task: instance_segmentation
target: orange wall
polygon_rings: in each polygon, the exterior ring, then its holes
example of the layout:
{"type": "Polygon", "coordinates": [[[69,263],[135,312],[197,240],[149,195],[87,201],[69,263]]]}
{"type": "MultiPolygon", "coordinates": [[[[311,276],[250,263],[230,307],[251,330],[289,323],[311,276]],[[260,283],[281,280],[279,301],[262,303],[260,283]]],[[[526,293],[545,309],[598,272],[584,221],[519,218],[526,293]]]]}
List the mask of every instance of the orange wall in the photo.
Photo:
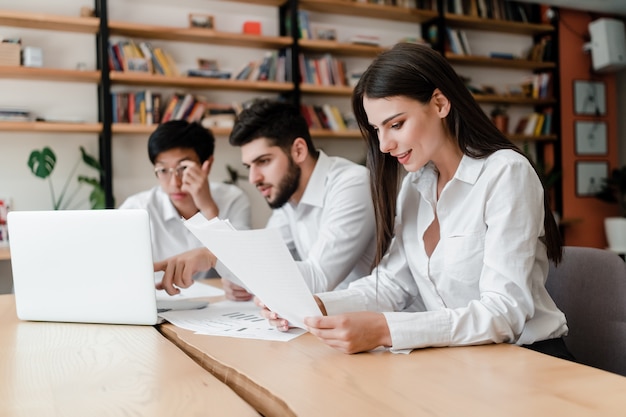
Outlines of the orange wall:
{"type": "Polygon", "coordinates": [[[583,52],[584,39],[580,35],[588,36],[588,23],[594,19],[587,12],[559,9],[559,32],[560,95],[561,113],[561,142],[563,193],[563,220],[576,220],[564,228],[564,240],[566,245],[605,248],[606,244],[603,221],[605,217],[618,215],[618,206],[604,202],[593,197],[580,197],[576,196],[575,161],[607,161],[609,165],[609,172],[619,164],[618,145],[618,121],[616,83],[616,78],[614,74],[599,75],[592,72],[590,53],[583,52]],[[603,81],[606,87],[607,107],[607,114],[598,118],[574,115],[574,105],[573,90],[574,80],[586,80],[603,81]],[[607,123],[608,154],[604,156],[575,156],[575,120],[601,120],[607,123]]]}

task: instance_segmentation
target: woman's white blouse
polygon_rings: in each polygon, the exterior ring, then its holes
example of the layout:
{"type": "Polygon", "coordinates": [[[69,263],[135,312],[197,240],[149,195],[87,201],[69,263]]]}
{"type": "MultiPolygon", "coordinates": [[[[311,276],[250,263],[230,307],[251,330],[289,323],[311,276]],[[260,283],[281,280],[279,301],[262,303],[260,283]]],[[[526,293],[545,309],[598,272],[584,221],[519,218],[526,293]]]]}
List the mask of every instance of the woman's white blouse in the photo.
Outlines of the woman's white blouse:
{"type": "Polygon", "coordinates": [[[383,260],[370,276],[353,282],[347,290],[319,294],[329,315],[352,311],[367,310],[384,312],[390,330],[393,349],[480,344],[499,342],[523,344],[561,336],[567,333],[566,320],[548,294],[544,286],[548,269],[547,249],[541,239],[544,234],[543,188],[530,163],[521,155],[511,150],[501,150],[484,159],[474,159],[464,155],[453,179],[443,188],[438,202],[436,198],[437,173],[432,163],[405,177],[398,198],[395,236],[383,260]],[[425,252],[423,234],[434,218],[436,211],[440,226],[440,240],[429,259],[425,252]]]}

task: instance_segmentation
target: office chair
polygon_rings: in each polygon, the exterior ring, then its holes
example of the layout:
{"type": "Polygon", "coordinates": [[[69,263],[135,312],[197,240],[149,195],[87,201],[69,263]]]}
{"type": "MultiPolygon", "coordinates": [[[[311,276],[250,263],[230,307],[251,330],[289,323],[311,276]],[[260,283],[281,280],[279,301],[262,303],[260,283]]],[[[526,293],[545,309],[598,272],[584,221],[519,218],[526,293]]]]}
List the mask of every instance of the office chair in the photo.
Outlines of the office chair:
{"type": "Polygon", "coordinates": [[[577,362],[626,376],[626,264],[618,255],[610,251],[594,248],[566,246],[563,252],[563,261],[556,267],[551,262],[546,287],[556,304],[566,316],[569,329],[569,333],[564,339],[567,346],[577,362]]]}

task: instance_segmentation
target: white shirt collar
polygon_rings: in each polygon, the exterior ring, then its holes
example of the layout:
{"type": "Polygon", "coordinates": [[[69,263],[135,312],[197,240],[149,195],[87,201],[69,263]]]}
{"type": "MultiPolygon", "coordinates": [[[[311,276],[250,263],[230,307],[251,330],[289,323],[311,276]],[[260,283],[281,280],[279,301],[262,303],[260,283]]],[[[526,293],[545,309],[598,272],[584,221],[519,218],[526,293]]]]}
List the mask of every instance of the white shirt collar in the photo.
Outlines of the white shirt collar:
{"type": "Polygon", "coordinates": [[[318,159],[316,162],[315,166],[299,204],[302,204],[319,207],[323,207],[327,175],[330,169],[331,164],[331,160],[324,152],[320,150],[318,159]]]}

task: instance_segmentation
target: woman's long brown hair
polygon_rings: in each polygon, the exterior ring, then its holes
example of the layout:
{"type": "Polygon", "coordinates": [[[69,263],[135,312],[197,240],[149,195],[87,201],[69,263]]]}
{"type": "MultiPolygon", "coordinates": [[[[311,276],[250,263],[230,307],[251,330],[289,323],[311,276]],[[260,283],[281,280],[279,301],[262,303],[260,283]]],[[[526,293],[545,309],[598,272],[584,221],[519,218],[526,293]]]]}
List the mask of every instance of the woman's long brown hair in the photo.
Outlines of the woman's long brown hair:
{"type": "MultiPolygon", "coordinates": [[[[352,103],[354,113],[367,146],[367,165],[370,171],[370,183],[375,213],[377,250],[374,263],[378,265],[388,249],[393,237],[397,198],[401,177],[401,168],[396,159],[380,151],[376,131],[370,126],[363,104],[363,98],[384,98],[402,96],[424,103],[428,103],[435,89],[439,89],[451,102],[451,111],[445,119],[446,126],[452,137],[456,138],[459,146],[464,154],[474,158],[484,158],[501,149],[512,149],[527,158],[543,182],[534,163],[513,143],[498,130],[475,100],[463,82],[448,62],[439,53],[424,45],[401,43],[379,55],[363,74],[353,92],[352,103]]],[[[562,241],[550,207],[547,194],[544,186],[544,220],[545,236],[548,258],[557,264],[562,258],[562,241]]]]}

